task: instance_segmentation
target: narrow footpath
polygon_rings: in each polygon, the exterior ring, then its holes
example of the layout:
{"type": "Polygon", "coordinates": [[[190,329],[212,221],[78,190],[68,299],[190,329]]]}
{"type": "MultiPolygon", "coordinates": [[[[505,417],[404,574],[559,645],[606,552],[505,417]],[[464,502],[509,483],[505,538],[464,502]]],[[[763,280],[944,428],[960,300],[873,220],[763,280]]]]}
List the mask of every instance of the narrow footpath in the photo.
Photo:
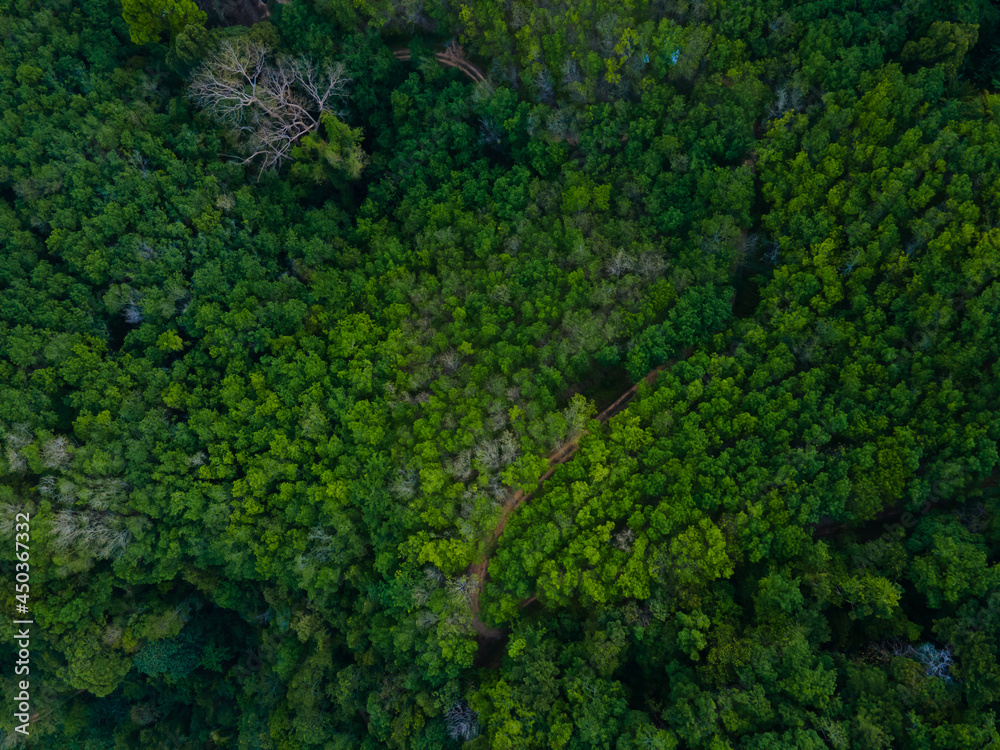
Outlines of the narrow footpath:
{"type": "MultiPolygon", "coordinates": [[[[461,46],[451,44],[442,51],[435,53],[435,58],[443,65],[456,68],[462,72],[474,82],[485,81],[485,76],[482,71],[465,57],[461,46]]],[[[400,61],[410,61],[413,55],[409,48],[394,50],[393,56],[400,61]]]]}
{"type": "MultiPolygon", "coordinates": [[[[487,640],[500,638],[506,633],[503,629],[487,627],[480,617],[480,594],[488,578],[488,565],[511,516],[521,505],[533,498],[547,479],[552,476],[557,466],[570,460],[577,451],[581,435],[548,455],[548,470],[540,477],[536,491],[527,494],[519,489],[502,509],[501,517],[487,539],[486,553],[480,563],[468,566],[465,575],[474,577],[476,581],[472,594],[471,605],[474,627],[478,636],[487,640]]],[[[621,412],[635,396],[640,384],[644,382],[651,385],[662,371],[668,369],[681,360],[671,360],[654,369],[599,414],[596,419],[603,425],[612,417],[621,412]]],[[[683,358],[687,358],[694,349],[690,348],[683,351],[683,358]]],[[[521,603],[525,606],[535,600],[534,596],[521,603]]]]}

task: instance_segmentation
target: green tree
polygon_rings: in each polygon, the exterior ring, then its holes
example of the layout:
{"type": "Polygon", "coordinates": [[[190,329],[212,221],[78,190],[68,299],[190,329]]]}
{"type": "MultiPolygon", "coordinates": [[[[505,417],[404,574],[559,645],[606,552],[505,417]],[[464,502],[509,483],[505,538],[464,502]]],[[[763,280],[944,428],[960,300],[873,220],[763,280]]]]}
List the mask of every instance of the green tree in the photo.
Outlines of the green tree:
{"type": "Polygon", "coordinates": [[[203,27],[207,19],[207,14],[198,7],[194,0],[122,0],[123,17],[128,24],[132,43],[137,44],[145,44],[152,41],[158,41],[164,32],[169,32],[171,39],[183,32],[187,33],[189,26],[203,27]]]}

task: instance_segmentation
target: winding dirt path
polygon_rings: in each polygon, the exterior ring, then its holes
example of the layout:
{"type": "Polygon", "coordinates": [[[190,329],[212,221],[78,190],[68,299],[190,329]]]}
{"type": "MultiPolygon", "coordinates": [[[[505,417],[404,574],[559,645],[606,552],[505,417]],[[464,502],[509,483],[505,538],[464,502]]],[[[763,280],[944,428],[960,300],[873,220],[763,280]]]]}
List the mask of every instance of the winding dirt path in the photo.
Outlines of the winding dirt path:
{"type": "MultiPolygon", "coordinates": [[[[480,619],[480,594],[487,580],[489,562],[512,514],[524,503],[530,500],[539,490],[544,482],[552,476],[557,466],[570,460],[578,450],[579,437],[588,433],[584,431],[580,436],[557,449],[548,455],[548,470],[540,477],[535,491],[528,494],[519,489],[504,506],[501,513],[501,517],[487,539],[486,552],[481,562],[469,566],[466,571],[466,576],[473,576],[476,580],[471,599],[471,607],[474,628],[480,639],[492,640],[504,637],[505,630],[500,628],[490,628],[480,619]]],[[[644,382],[651,385],[662,371],[670,368],[680,360],[670,360],[651,371],[645,377],[620,396],[597,416],[597,420],[602,424],[623,410],[634,397],[640,384],[644,382]]],[[[694,349],[688,348],[682,352],[682,359],[686,359],[694,349]]],[[[533,596],[521,603],[522,607],[535,601],[533,596]]]]}
{"type": "MultiPolygon", "coordinates": [[[[435,58],[443,65],[456,68],[462,72],[474,82],[485,81],[485,76],[482,71],[465,57],[460,45],[449,45],[442,51],[435,53],[435,58]]],[[[400,61],[411,61],[412,53],[409,47],[393,51],[393,56],[400,61]]]]}
{"type": "MultiPolygon", "coordinates": [[[[481,619],[480,594],[488,579],[488,565],[509,520],[519,507],[533,498],[542,487],[545,481],[552,476],[557,466],[572,459],[579,447],[579,438],[588,432],[584,431],[580,436],[548,454],[548,469],[539,479],[535,490],[528,494],[519,489],[504,506],[499,520],[487,539],[484,557],[479,563],[469,565],[464,574],[475,577],[476,582],[471,599],[471,608],[474,628],[479,639],[481,655],[486,643],[502,640],[507,632],[502,628],[490,628],[481,619]]],[[[654,369],[599,414],[596,418],[602,425],[623,410],[634,397],[641,382],[652,384],[661,372],[670,368],[680,360],[671,360],[654,369]]],[[[850,530],[857,531],[860,527],[836,522],[828,518],[814,525],[812,531],[813,538],[817,539],[850,530]]],[[[883,510],[867,523],[892,520],[905,514],[905,510],[899,506],[883,510]]],[[[1000,471],[985,481],[984,485],[1000,483],[1000,471]]],[[[534,595],[520,603],[522,608],[537,600],[534,595]]],[[[687,359],[693,351],[693,347],[682,351],[682,359],[687,359]]]]}

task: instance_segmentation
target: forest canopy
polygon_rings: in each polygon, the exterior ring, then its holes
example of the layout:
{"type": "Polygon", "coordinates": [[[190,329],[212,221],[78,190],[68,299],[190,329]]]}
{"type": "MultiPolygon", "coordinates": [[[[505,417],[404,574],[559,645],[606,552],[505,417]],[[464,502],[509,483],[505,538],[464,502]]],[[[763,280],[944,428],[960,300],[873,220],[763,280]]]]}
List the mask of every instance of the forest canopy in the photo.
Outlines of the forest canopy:
{"type": "Polygon", "coordinates": [[[4,613],[31,617],[29,721],[18,720],[18,630],[0,634],[3,748],[345,749],[973,750],[1000,744],[1000,280],[1000,10],[988,0],[682,0],[569,2],[386,0],[0,0],[0,565],[4,613]]]}

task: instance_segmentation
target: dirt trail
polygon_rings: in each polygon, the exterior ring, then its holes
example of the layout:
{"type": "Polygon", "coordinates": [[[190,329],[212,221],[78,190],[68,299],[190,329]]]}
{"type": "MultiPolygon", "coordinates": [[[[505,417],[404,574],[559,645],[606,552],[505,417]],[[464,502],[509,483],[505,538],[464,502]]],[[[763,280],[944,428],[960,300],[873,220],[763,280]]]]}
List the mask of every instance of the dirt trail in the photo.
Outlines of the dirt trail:
{"type": "MultiPolygon", "coordinates": [[[[473,590],[471,604],[474,628],[480,637],[486,639],[494,639],[502,637],[505,631],[499,628],[488,628],[480,618],[480,593],[487,580],[489,561],[506,526],[509,518],[521,505],[531,499],[547,479],[552,476],[557,466],[570,460],[577,452],[579,437],[548,454],[548,470],[540,477],[536,491],[528,494],[519,489],[504,506],[499,520],[487,539],[486,554],[480,563],[472,565],[466,570],[466,574],[474,577],[477,583],[473,590]]],[[[678,360],[671,360],[654,369],[599,414],[596,419],[602,424],[623,410],[634,397],[641,382],[653,384],[660,372],[673,366],[678,360]]],[[[683,352],[683,358],[687,358],[693,350],[689,348],[683,352]]],[[[535,600],[534,596],[522,603],[523,606],[535,600]]],[[[584,431],[580,437],[588,432],[584,431]]]]}
{"type": "MultiPolygon", "coordinates": [[[[486,552],[482,561],[467,568],[466,574],[474,577],[477,583],[472,592],[471,605],[474,627],[482,646],[484,642],[502,639],[507,632],[502,628],[490,628],[480,619],[480,594],[488,578],[489,562],[509,519],[520,506],[534,497],[548,478],[552,476],[557,466],[570,460],[578,450],[579,437],[548,454],[548,469],[540,478],[534,492],[528,493],[518,490],[504,506],[499,520],[487,539],[486,552]]],[[[623,410],[634,397],[640,383],[636,383],[596,417],[602,425],[623,410]]],[[[858,527],[836,522],[827,518],[814,525],[812,537],[820,538],[852,529],[856,531],[858,527]]],[[[869,523],[889,520],[903,515],[904,509],[895,506],[878,513],[869,523]]],[[[673,366],[678,360],[671,360],[649,372],[641,382],[653,384],[660,372],[673,366]]],[[[983,485],[996,484],[1000,479],[1000,472],[990,477],[983,485]]],[[[520,603],[523,607],[537,600],[534,595],[520,603]]],[[[694,349],[689,347],[682,354],[682,359],[689,357],[694,349]]]]}
{"type": "MultiPolygon", "coordinates": [[[[456,68],[462,72],[474,82],[484,81],[485,77],[482,71],[465,57],[461,46],[455,45],[450,45],[443,51],[435,53],[435,58],[443,65],[456,68]]],[[[400,61],[411,61],[412,53],[409,47],[393,51],[393,56],[400,61]]]]}

